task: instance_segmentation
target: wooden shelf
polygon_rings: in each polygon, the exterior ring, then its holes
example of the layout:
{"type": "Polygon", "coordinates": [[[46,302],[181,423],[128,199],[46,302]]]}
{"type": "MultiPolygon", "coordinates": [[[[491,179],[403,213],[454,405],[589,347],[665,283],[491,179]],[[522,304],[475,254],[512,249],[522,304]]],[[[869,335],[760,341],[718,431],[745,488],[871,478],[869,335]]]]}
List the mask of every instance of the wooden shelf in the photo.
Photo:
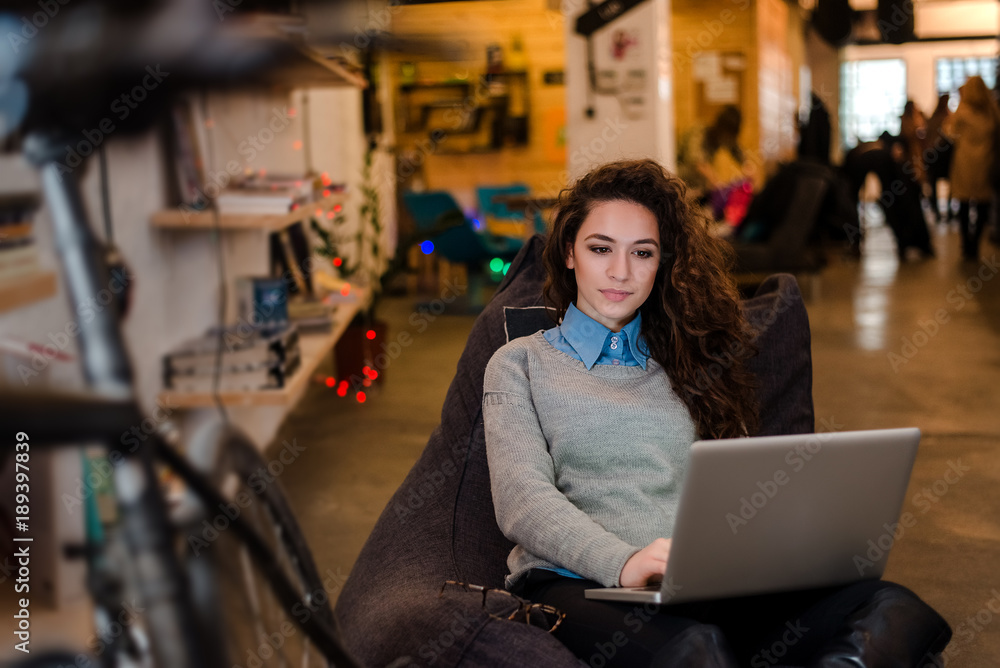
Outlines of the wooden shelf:
{"type": "Polygon", "coordinates": [[[455,155],[498,152],[505,148],[525,147],[529,144],[528,119],[530,112],[529,78],[527,71],[520,70],[481,75],[474,79],[412,82],[399,84],[396,89],[400,106],[396,121],[397,132],[402,135],[427,134],[436,145],[442,136],[465,135],[471,145],[440,149],[435,153],[455,155]],[[461,109],[462,124],[458,127],[446,115],[435,111],[461,109]]]}
{"type": "Polygon", "coordinates": [[[325,86],[366,88],[368,84],[359,67],[345,59],[338,50],[335,54],[332,47],[326,53],[306,43],[302,36],[307,26],[303,17],[281,12],[242,10],[226,20],[231,34],[250,40],[257,39],[279,42],[280,47],[274,49],[270,66],[258,73],[248,85],[254,87],[261,84],[282,87],[294,87],[325,86]]]}
{"type": "Polygon", "coordinates": [[[255,82],[284,88],[293,87],[349,87],[361,89],[367,88],[368,82],[355,67],[339,56],[328,56],[307,47],[295,47],[299,53],[261,74],[255,82]]]}
{"type": "Polygon", "coordinates": [[[407,83],[401,83],[399,87],[401,91],[407,92],[420,89],[446,88],[461,87],[469,87],[477,85],[488,85],[491,78],[497,80],[509,77],[520,78],[526,78],[528,74],[526,70],[519,70],[515,71],[506,71],[488,74],[481,74],[475,79],[460,79],[429,81],[418,81],[407,83]]]}
{"type": "MultiPolygon", "coordinates": [[[[326,209],[345,202],[346,198],[345,194],[339,193],[329,197],[302,205],[297,209],[286,214],[220,214],[219,219],[219,227],[226,230],[250,230],[257,229],[272,232],[278,231],[294,223],[306,220],[315,213],[316,209],[326,209]]],[[[183,230],[199,230],[212,229],[216,226],[214,213],[210,211],[188,211],[174,209],[157,212],[151,218],[153,225],[162,229],[183,230]]]]}
{"type": "MultiPolygon", "coordinates": [[[[356,301],[338,304],[334,312],[334,323],[330,332],[321,334],[305,334],[300,336],[301,365],[287,385],[281,389],[219,393],[220,401],[227,406],[288,406],[297,401],[319,364],[339,340],[357,313],[370,300],[370,293],[365,290],[359,290],[356,301]]],[[[159,397],[161,405],[180,408],[199,408],[212,407],[216,405],[214,397],[211,393],[188,393],[165,391],[159,397]]]]}
{"type": "Polygon", "coordinates": [[[53,296],[57,293],[56,272],[38,272],[7,280],[0,284],[0,312],[12,310],[53,296]]]}
{"type": "Polygon", "coordinates": [[[283,79],[279,71],[274,80],[280,82],[290,79],[296,84],[306,86],[336,87],[345,86],[365,89],[369,84],[356,68],[339,56],[328,56],[307,47],[298,47],[302,55],[301,64],[296,64],[289,77],[283,79]]]}

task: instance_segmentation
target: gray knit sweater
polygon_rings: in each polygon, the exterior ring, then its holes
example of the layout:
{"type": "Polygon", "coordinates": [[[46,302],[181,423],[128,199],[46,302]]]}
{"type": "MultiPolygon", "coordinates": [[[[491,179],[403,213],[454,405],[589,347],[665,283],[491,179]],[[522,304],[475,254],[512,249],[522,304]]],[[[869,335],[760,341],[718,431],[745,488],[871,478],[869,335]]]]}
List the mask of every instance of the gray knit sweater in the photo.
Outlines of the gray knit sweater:
{"type": "Polygon", "coordinates": [[[607,586],[617,586],[623,565],[634,553],[659,537],[671,537],[681,487],[696,429],[685,404],[672,390],[663,368],[650,358],[646,371],[637,366],[594,365],[588,372],[583,363],[552,347],[541,332],[511,341],[496,352],[487,366],[484,385],[483,412],[493,498],[499,527],[516,546],[508,557],[508,588],[531,568],[560,566],[607,586]]]}

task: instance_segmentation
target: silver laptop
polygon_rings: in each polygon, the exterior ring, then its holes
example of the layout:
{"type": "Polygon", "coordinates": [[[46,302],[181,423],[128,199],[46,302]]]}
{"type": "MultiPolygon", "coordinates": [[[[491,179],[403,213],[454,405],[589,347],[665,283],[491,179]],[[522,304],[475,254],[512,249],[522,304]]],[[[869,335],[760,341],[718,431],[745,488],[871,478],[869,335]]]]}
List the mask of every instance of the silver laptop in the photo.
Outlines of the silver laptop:
{"type": "Polygon", "coordinates": [[[892,544],[905,528],[897,526],[920,437],[918,428],[892,429],[699,441],[692,445],[690,464],[680,498],[665,578],[660,585],[632,588],[587,589],[585,596],[592,599],[668,604],[835,585],[882,576],[892,544]]]}

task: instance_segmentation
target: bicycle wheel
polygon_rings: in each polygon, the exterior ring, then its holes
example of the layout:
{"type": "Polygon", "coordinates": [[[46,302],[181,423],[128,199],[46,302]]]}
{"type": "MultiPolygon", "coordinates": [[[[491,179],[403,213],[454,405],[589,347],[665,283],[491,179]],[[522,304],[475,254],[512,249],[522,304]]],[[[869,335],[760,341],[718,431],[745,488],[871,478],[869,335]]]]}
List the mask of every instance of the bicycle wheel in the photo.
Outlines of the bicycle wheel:
{"type": "Polygon", "coordinates": [[[202,625],[213,626],[208,635],[225,639],[224,648],[216,648],[229,666],[354,666],[333,637],[309,631],[317,627],[331,631],[335,625],[329,597],[336,583],[332,577],[319,574],[305,539],[279,482],[268,473],[268,464],[252,444],[235,431],[225,428],[210,433],[200,466],[212,459],[210,480],[222,498],[205,498],[204,489],[197,492],[205,512],[197,525],[189,525],[185,536],[189,559],[189,572],[202,625]],[[262,560],[262,551],[247,543],[246,528],[254,531],[271,556],[262,560]],[[287,579],[295,593],[292,600],[276,588],[276,580],[287,579]]]}

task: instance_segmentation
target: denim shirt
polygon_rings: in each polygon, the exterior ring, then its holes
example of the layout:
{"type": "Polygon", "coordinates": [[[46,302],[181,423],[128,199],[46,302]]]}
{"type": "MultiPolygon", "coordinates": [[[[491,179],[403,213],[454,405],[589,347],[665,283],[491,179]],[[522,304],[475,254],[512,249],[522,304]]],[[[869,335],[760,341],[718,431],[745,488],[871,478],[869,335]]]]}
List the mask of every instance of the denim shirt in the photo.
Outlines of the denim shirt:
{"type": "Polygon", "coordinates": [[[560,325],[544,332],[545,339],[558,350],[582,362],[589,371],[596,364],[640,366],[645,370],[648,357],[648,351],[641,337],[641,314],[637,313],[635,317],[618,332],[614,332],[581,311],[571,302],[560,325]]]}

